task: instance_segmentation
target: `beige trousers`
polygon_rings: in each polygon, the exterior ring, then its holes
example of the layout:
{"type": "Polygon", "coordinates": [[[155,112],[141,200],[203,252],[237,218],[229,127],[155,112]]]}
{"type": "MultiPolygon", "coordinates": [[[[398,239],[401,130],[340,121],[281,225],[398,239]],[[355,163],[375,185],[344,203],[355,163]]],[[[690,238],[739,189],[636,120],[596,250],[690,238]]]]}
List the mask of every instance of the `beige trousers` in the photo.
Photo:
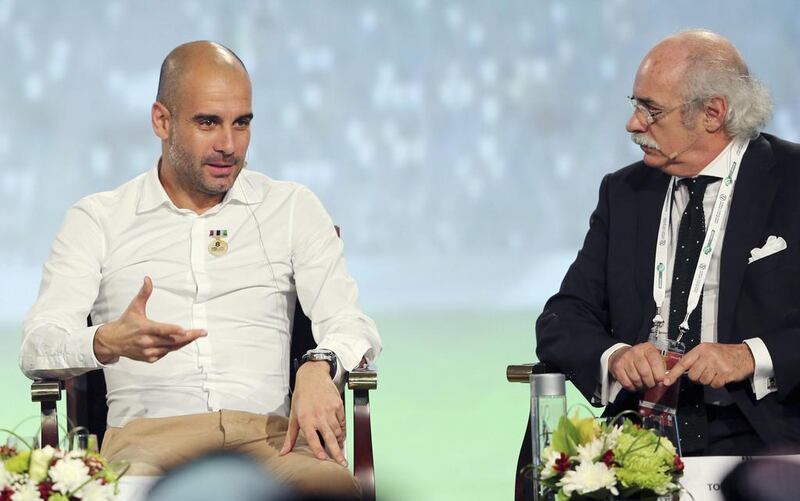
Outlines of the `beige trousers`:
{"type": "Polygon", "coordinates": [[[161,475],[169,469],[211,451],[224,450],[243,453],[260,462],[275,479],[306,493],[322,493],[360,497],[360,488],[349,470],[332,460],[323,461],[314,457],[301,431],[294,450],[285,456],[279,456],[288,427],[288,419],[282,416],[253,414],[247,412],[222,410],[218,412],[162,418],[141,418],[133,420],[123,427],[109,427],[103,440],[101,453],[110,460],[127,460],[131,465],[128,475],[161,475]]]}

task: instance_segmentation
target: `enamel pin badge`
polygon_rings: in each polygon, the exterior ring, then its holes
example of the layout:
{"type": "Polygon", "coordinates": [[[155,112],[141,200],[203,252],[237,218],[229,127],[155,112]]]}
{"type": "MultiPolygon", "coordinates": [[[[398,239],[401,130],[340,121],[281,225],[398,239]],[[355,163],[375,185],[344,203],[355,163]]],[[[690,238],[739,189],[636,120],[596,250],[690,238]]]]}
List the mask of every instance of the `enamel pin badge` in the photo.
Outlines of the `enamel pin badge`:
{"type": "Polygon", "coordinates": [[[208,247],[209,253],[217,257],[224,255],[228,250],[228,244],[226,240],[228,234],[227,230],[209,230],[209,236],[212,240],[208,247]]]}

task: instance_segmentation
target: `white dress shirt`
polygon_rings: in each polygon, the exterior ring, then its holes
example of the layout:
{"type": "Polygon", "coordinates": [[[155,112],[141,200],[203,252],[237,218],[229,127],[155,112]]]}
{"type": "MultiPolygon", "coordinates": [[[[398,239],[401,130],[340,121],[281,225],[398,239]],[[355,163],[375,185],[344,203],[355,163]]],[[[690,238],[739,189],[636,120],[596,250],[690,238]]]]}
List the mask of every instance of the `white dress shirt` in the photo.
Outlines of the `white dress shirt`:
{"type": "MultiPolygon", "coordinates": [[[[701,315],[701,342],[717,342],[717,317],[720,274],[720,262],[728,216],[726,211],[715,248],[712,255],[706,280],[704,285],[701,315]]],[[[670,220],[671,235],[666,273],[666,293],[662,309],[662,315],[667,321],[670,311],[670,293],[676,244],[681,217],[689,200],[688,187],[677,183],[674,194],[670,220]]],[[[754,355],[756,370],[751,380],[753,390],[757,399],[777,390],[768,384],[774,373],[772,361],[766,346],[760,338],[755,337],[744,340],[754,355]]],[[[624,343],[617,343],[604,352],[601,358],[600,378],[601,382],[600,395],[601,404],[606,405],[614,400],[622,387],[613,377],[608,370],[608,361],[612,353],[618,349],[628,345],[624,343]]],[[[730,153],[733,146],[731,141],[722,152],[698,174],[723,179],[728,173],[730,153]]],[[[721,182],[713,182],[707,186],[703,200],[703,207],[707,225],[720,188],[721,182]]],[[[721,395],[714,395],[713,400],[721,395]]]]}
{"type": "Polygon", "coordinates": [[[24,323],[20,367],[28,377],[67,377],[102,367],[93,354],[93,337],[99,325],[119,318],[137,293],[146,275],[151,277],[155,288],[147,304],[147,318],[191,329],[206,329],[209,334],[151,364],[123,358],[104,367],[108,391],[108,425],[120,426],[137,417],[163,417],[207,412],[225,409],[288,415],[289,345],[296,297],[312,321],[313,333],[319,348],[335,352],[343,369],[351,370],[365,357],[371,362],[382,349],[375,323],[359,309],[357,285],[347,273],[341,242],[325,209],[309,189],[296,183],[275,181],[259,173],[243,170],[220,204],[201,214],[174,206],[160,183],[157,166],[113,191],[94,194],[79,201],[68,212],[44,267],[39,296],[24,323]],[[215,256],[208,250],[216,230],[227,231],[228,252],[215,256]],[[90,313],[94,327],[85,326],[90,313]]]}

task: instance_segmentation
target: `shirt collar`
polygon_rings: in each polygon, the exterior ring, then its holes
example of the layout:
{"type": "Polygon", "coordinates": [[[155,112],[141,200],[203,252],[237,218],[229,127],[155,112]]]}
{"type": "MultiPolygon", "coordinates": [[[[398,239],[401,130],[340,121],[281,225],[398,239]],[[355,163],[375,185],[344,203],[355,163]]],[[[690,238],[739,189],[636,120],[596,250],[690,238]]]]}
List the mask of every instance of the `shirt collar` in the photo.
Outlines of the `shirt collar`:
{"type": "MultiPolygon", "coordinates": [[[[712,161],[697,174],[697,176],[707,176],[721,179],[727,176],[729,167],[729,160],[730,158],[729,153],[732,149],[736,141],[732,140],[723,149],[712,161]]],[[[683,177],[677,177],[678,180],[685,178],[683,177]]]]}
{"type": "Polygon", "coordinates": [[[155,164],[145,175],[137,206],[137,213],[146,212],[157,208],[163,205],[174,206],[165,191],[160,181],[158,174],[160,159],[158,159],[155,164]]]}
{"type": "MultiPolygon", "coordinates": [[[[137,213],[147,212],[163,206],[167,206],[179,210],[170,199],[161,183],[158,172],[160,163],[160,157],[151,169],[146,173],[137,205],[137,213]]],[[[248,205],[253,205],[262,201],[266,193],[266,187],[262,186],[256,186],[247,179],[244,172],[240,172],[232,187],[225,195],[218,207],[222,207],[233,202],[248,205]]]]}

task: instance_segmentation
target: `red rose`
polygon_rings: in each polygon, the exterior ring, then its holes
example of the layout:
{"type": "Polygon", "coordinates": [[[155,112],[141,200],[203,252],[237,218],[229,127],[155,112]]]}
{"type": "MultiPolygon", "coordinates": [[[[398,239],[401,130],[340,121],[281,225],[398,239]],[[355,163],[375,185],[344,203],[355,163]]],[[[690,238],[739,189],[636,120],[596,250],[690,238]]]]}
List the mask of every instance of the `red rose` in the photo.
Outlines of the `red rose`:
{"type": "Polygon", "coordinates": [[[674,458],[674,471],[680,473],[684,472],[684,464],[680,457],[676,454],[674,458]]]}
{"type": "Polygon", "coordinates": [[[47,500],[51,494],[53,486],[53,482],[47,480],[43,480],[45,481],[40,482],[38,486],[39,493],[41,498],[47,500]]]}
{"type": "Polygon", "coordinates": [[[569,470],[571,466],[569,458],[566,454],[562,452],[559,457],[555,462],[554,469],[560,473],[563,473],[569,470]]]}
{"type": "Polygon", "coordinates": [[[0,491],[0,501],[11,501],[13,493],[13,491],[9,488],[7,487],[0,491]]]}
{"type": "Polygon", "coordinates": [[[601,459],[604,464],[608,467],[612,467],[615,463],[615,457],[613,451],[609,449],[603,455],[601,459]]]}

